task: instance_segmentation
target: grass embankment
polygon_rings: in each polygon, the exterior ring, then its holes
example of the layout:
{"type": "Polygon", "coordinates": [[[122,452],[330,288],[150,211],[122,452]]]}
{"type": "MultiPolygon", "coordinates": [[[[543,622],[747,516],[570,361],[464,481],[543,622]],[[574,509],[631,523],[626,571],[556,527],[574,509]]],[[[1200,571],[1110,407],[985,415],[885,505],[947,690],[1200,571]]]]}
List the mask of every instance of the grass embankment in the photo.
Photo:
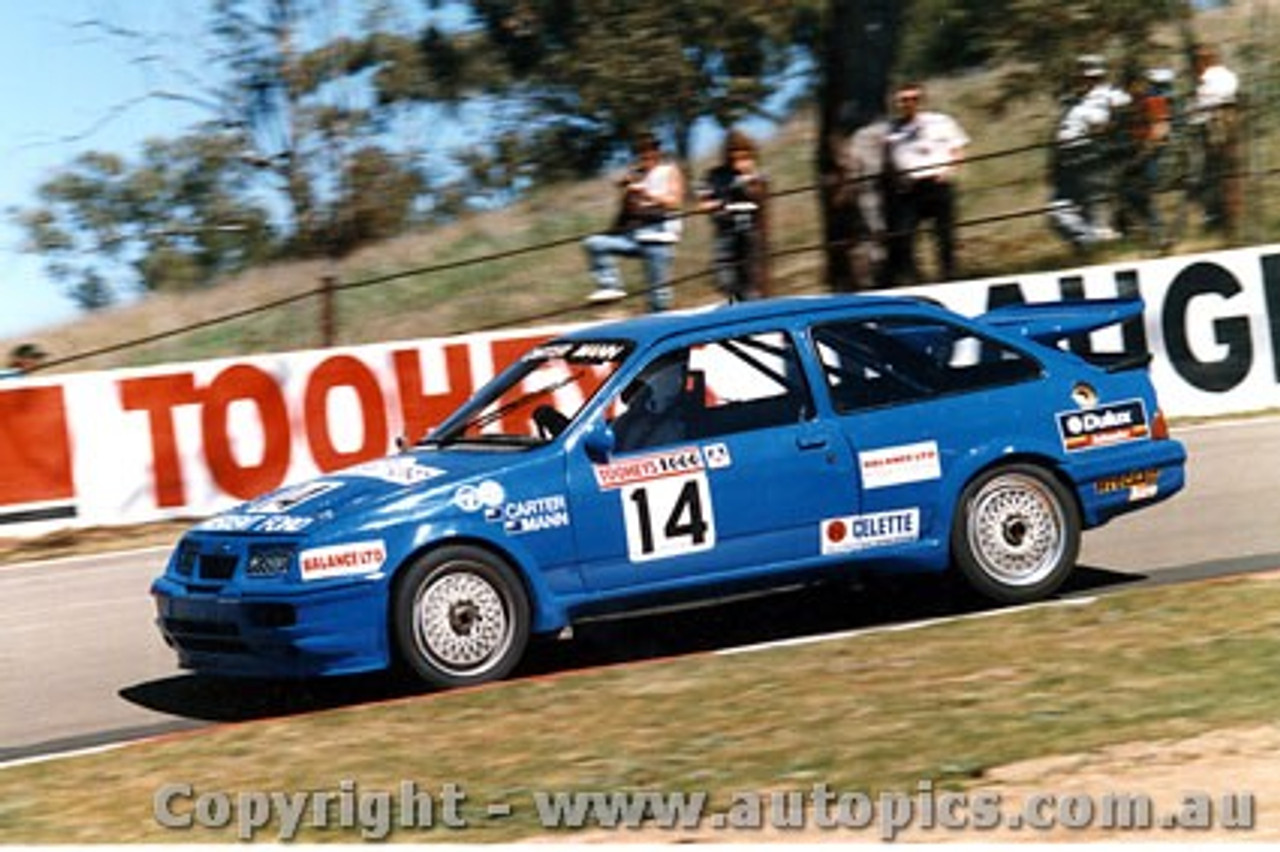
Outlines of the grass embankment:
{"type": "MultiPolygon", "coordinates": [[[[8,843],[235,840],[233,832],[163,830],[153,819],[153,795],[164,785],[182,782],[204,792],[336,790],[347,779],[361,791],[398,791],[406,779],[428,792],[454,782],[467,793],[468,830],[396,831],[396,840],[510,840],[547,833],[535,820],[532,791],[641,789],[706,790],[722,808],[736,791],[807,790],[819,781],[843,791],[914,790],[923,778],[941,787],[981,786],[984,770],[1011,762],[1130,741],[1190,736],[1216,727],[1275,722],[1280,706],[1280,583],[1238,579],[1114,594],[1086,606],[1043,608],[927,627],[908,633],[883,633],[729,657],[701,656],[577,673],[180,735],[110,753],[0,771],[0,834],[8,843]],[[486,820],[483,808],[493,801],[512,805],[510,817],[486,820]]],[[[306,830],[301,840],[360,840],[358,831],[306,830]]],[[[276,839],[274,825],[261,831],[258,839],[276,839]]]]}

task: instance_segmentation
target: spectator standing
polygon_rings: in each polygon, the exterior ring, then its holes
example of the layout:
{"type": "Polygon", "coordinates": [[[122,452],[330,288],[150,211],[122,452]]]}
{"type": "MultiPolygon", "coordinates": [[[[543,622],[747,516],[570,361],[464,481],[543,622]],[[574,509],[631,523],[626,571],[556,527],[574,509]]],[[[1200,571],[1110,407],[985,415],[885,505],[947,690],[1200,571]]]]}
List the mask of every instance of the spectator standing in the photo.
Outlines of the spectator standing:
{"type": "Polygon", "coordinates": [[[1111,192],[1111,160],[1109,146],[1112,136],[1114,112],[1128,103],[1129,96],[1108,83],[1105,60],[1096,54],[1078,57],[1072,92],[1066,97],[1056,128],[1050,171],[1052,195],[1049,217],[1053,228],[1078,250],[1084,250],[1099,242],[1116,238],[1115,232],[1108,226],[1101,208],[1111,192]]]}
{"type": "Polygon", "coordinates": [[[633,144],[634,162],[616,182],[621,194],[619,213],[610,232],[587,237],[583,244],[597,288],[589,296],[590,302],[607,302],[625,298],[626,292],[616,261],[616,256],[637,257],[642,260],[647,287],[648,305],[651,311],[662,311],[671,307],[670,270],[683,225],[680,213],[685,191],[683,176],[678,166],[662,157],[659,140],[653,134],[643,133],[633,144]]]}
{"type": "Polygon", "coordinates": [[[47,353],[34,343],[22,343],[10,350],[7,366],[0,369],[0,379],[21,377],[38,368],[48,357],[47,353]]]}
{"type": "Polygon", "coordinates": [[[929,219],[933,223],[939,269],[943,279],[955,278],[955,175],[970,140],[956,121],[944,113],[921,110],[925,94],[922,84],[910,83],[900,86],[895,95],[896,116],[890,121],[886,137],[886,182],[884,190],[884,207],[887,229],[887,256],[881,283],[888,288],[900,283],[915,284],[920,278],[915,255],[915,235],[921,223],[929,219]]]}
{"type": "Polygon", "coordinates": [[[768,180],[759,167],[757,147],[752,139],[738,130],[732,130],[726,135],[722,162],[707,172],[698,189],[699,209],[709,213],[715,230],[713,252],[713,261],[717,285],[730,302],[748,301],[769,296],[768,253],[768,180]]]}
{"type": "Polygon", "coordinates": [[[1238,111],[1239,81],[1237,75],[1223,64],[1216,49],[1208,45],[1199,45],[1195,51],[1195,66],[1197,81],[1189,121],[1201,148],[1201,173],[1197,182],[1197,194],[1204,213],[1205,229],[1233,233],[1239,218],[1241,203],[1240,197],[1238,111]]]}
{"type": "Polygon", "coordinates": [[[1155,79],[1151,79],[1139,68],[1131,66],[1124,71],[1122,82],[1128,101],[1117,109],[1116,126],[1118,201],[1116,229],[1125,236],[1141,230],[1150,245],[1168,248],[1155,198],[1160,174],[1160,158],[1167,145],[1171,131],[1171,106],[1168,97],[1155,79]]]}
{"type": "Polygon", "coordinates": [[[849,139],[842,153],[841,162],[844,202],[853,208],[854,224],[850,246],[852,270],[857,289],[867,289],[880,285],[885,279],[887,228],[885,201],[887,195],[886,150],[889,122],[882,118],[857,129],[849,139]]]}

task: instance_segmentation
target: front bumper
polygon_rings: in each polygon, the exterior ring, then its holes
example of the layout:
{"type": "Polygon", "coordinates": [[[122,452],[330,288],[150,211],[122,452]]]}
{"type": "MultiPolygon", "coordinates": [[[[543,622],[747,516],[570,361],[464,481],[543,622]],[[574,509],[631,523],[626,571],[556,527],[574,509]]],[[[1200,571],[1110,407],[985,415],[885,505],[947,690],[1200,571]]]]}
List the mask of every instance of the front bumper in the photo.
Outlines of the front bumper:
{"type": "Polygon", "coordinates": [[[165,641],[176,651],[180,667],[202,673],[263,678],[300,678],[371,671],[388,667],[390,659],[386,619],[387,608],[386,583],[370,579],[284,594],[244,594],[243,589],[204,590],[166,576],[156,580],[151,589],[157,608],[157,624],[165,641]]]}

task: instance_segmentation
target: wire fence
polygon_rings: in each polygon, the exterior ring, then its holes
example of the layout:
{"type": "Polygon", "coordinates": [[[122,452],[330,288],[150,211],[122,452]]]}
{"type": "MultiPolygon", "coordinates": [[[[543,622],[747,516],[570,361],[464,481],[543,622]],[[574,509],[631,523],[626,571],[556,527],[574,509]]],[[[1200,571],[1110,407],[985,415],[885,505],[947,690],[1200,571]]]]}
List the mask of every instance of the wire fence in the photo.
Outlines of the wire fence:
{"type": "MultiPolygon", "coordinates": [[[[104,346],[89,348],[44,362],[41,369],[67,366],[192,334],[196,332],[310,303],[318,306],[321,344],[333,346],[338,336],[337,297],[406,281],[429,282],[448,273],[492,267],[507,261],[536,258],[569,246],[579,246],[596,228],[511,248],[344,281],[331,272],[322,275],[315,287],[247,307],[104,346]]],[[[1053,208],[1043,168],[1054,143],[1038,141],[970,155],[965,158],[965,171],[983,173],[984,179],[965,179],[962,198],[964,214],[955,222],[956,233],[990,229],[985,274],[1000,274],[1016,270],[1001,267],[1001,241],[1024,241],[1035,233],[1048,237],[1047,218],[1053,208]],[[1035,192],[1042,200],[1038,203],[1023,203],[1004,209],[1005,200],[1016,195],[1020,200],[1035,192]],[[1015,234],[999,225],[1038,223],[1015,234]]],[[[1258,143],[1259,130],[1269,119],[1258,102],[1240,109],[1246,152],[1239,171],[1220,177],[1245,181],[1252,189],[1246,219],[1249,238],[1257,239],[1266,219],[1264,181],[1280,172],[1267,164],[1269,157],[1258,143]]],[[[819,236],[817,197],[824,184],[812,180],[769,193],[771,206],[795,199],[809,202],[809,212],[792,218],[805,223],[774,242],[767,257],[772,264],[788,258],[822,255],[833,247],[819,236]]],[[[452,332],[474,332],[563,320],[586,309],[580,298],[570,302],[498,316],[471,323],[452,332]]],[[[1192,178],[1184,175],[1182,180],[1163,181],[1158,191],[1162,204],[1184,219],[1197,191],[1192,178]]],[[[712,279],[714,271],[706,251],[707,264],[678,272],[669,283],[673,290],[689,290],[712,279]]],[[[682,214],[685,218],[706,217],[705,213],[688,211],[682,214]]],[[[643,299],[644,292],[631,292],[626,301],[643,299]]],[[[1113,190],[1101,201],[1118,203],[1113,190]]],[[[879,179],[873,176],[854,179],[850,183],[879,179]]],[[[476,287],[485,285],[478,277],[476,287]]]]}

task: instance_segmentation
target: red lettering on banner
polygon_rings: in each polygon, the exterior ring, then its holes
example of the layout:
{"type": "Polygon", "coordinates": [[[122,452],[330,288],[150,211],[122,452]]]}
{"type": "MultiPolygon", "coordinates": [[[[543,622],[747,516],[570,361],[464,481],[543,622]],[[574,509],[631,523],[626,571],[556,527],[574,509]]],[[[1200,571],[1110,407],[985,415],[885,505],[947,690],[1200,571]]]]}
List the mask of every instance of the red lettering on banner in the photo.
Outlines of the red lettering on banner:
{"type": "Polygon", "coordinates": [[[328,472],[382,456],[386,453],[389,430],[386,406],[376,375],[364,363],[354,357],[344,355],[329,358],[319,364],[309,377],[304,400],[304,417],[306,433],[313,458],[321,472],[328,472]],[[362,444],[356,450],[344,452],[335,447],[329,429],[327,402],[330,391],[343,386],[354,389],[358,397],[363,426],[362,444]]]}
{"type": "Polygon", "coordinates": [[[0,505],[75,498],[75,493],[72,459],[63,388],[59,386],[9,389],[0,392],[0,505]]]}
{"type": "Polygon", "coordinates": [[[219,373],[205,391],[201,417],[205,457],[214,481],[226,493],[245,501],[281,486],[288,470],[291,452],[291,437],[288,413],[281,389],[272,375],[252,365],[235,365],[219,373]],[[242,464],[234,456],[228,422],[230,404],[242,400],[250,401],[256,406],[263,431],[263,457],[257,464],[242,464]]]}
{"type": "Polygon", "coordinates": [[[122,408],[128,411],[141,411],[147,413],[151,443],[154,493],[157,506],[162,508],[181,506],[186,503],[185,486],[172,409],[177,406],[198,403],[199,397],[192,373],[121,380],[118,385],[122,408]]]}
{"type": "MultiPolygon", "coordinates": [[[[334,355],[316,365],[302,389],[301,411],[294,411],[277,376],[251,364],[235,364],[218,373],[207,387],[198,387],[192,372],[120,380],[119,391],[124,410],[145,412],[150,432],[156,506],[166,508],[188,505],[175,419],[175,408],[184,405],[200,405],[201,450],[212,480],[223,493],[241,499],[251,499],[282,485],[291,467],[294,432],[304,433],[317,469],[324,473],[378,457],[387,451],[391,418],[378,370],[351,355],[334,355]],[[357,395],[363,428],[361,445],[346,452],[335,445],[328,418],[328,395],[338,387],[350,387],[357,395]],[[236,435],[231,433],[230,408],[236,402],[254,407],[262,434],[262,457],[249,463],[235,457],[236,435]]],[[[406,435],[416,440],[474,394],[476,384],[471,368],[471,342],[453,342],[442,347],[447,392],[426,394],[421,352],[414,348],[392,352],[392,362],[406,435]]],[[[549,335],[491,341],[490,354],[495,373],[515,362],[532,346],[550,339],[549,335]]],[[[594,365],[580,379],[584,392],[591,393],[601,380],[594,365]]]]}
{"type": "Polygon", "coordinates": [[[474,382],[471,374],[469,357],[470,347],[462,342],[443,346],[448,390],[441,394],[427,394],[422,392],[424,382],[419,350],[400,350],[393,353],[393,359],[401,403],[404,435],[412,442],[419,440],[474,393],[474,382]]]}

